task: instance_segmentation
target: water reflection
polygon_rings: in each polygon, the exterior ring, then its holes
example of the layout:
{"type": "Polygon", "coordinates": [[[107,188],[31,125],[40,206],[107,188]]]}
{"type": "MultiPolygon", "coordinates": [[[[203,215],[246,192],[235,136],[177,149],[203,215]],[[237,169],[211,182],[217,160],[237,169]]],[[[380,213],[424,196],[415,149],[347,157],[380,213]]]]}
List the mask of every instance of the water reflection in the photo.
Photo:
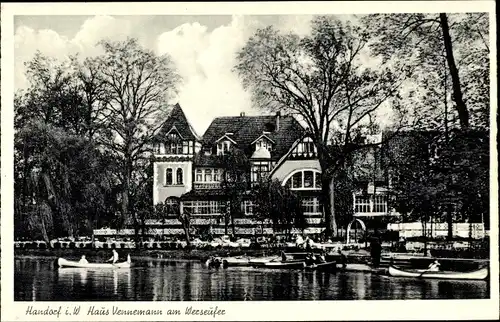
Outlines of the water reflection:
{"type": "Polygon", "coordinates": [[[44,257],[24,257],[15,259],[15,299],[23,301],[114,301],[127,300],[150,301],[178,301],[185,300],[196,301],[217,300],[221,301],[234,300],[356,300],[388,299],[489,298],[489,284],[481,281],[445,281],[392,278],[358,272],[354,273],[340,272],[336,273],[289,270],[268,270],[248,268],[208,269],[200,263],[187,261],[179,262],[152,260],[144,261],[136,260],[136,265],[129,269],[107,269],[57,268],[56,259],[44,257]]]}

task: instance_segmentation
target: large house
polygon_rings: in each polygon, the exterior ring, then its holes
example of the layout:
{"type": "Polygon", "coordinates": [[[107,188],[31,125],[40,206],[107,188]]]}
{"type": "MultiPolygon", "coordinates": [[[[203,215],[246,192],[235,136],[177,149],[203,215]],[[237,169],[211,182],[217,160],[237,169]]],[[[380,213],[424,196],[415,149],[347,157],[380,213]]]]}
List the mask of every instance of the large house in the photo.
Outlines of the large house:
{"type": "MultiPolygon", "coordinates": [[[[222,156],[234,147],[243,152],[250,163],[248,176],[249,186],[263,178],[277,179],[300,196],[307,225],[304,233],[320,233],[324,228],[324,214],[320,196],[321,190],[321,169],[317,156],[317,148],[301,124],[292,115],[272,115],[246,116],[243,112],[240,116],[220,117],[214,119],[202,137],[196,134],[182,110],[181,106],[177,104],[163,125],[154,146],[154,175],[153,200],[154,204],[180,202],[181,209],[192,214],[191,225],[200,233],[209,231],[215,235],[225,234],[224,223],[220,218],[226,206],[226,197],[221,185],[224,169],[220,161],[222,156]]],[[[384,174],[359,176],[359,189],[354,196],[354,217],[386,216],[388,212],[384,174]]],[[[236,235],[270,234],[273,230],[254,218],[252,200],[243,200],[241,204],[241,217],[234,220],[236,235]]],[[[174,235],[183,233],[179,222],[173,214],[171,218],[161,222],[151,220],[147,223],[159,234],[174,235]]],[[[368,154],[364,161],[370,164],[374,162],[368,154]]]]}

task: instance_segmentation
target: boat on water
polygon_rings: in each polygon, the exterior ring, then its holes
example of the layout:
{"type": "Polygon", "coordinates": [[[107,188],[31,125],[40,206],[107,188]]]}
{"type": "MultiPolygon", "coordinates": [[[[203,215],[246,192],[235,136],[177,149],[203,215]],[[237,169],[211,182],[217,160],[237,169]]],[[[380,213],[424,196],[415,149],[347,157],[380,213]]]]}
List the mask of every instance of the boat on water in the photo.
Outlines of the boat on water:
{"type": "Polygon", "coordinates": [[[308,270],[331,271],[330,270],[332,271],[337,269],[335,260],[330,262],[321,263],[317,263],[305,266],[305,269],[308,270]]]}
{"type": "Polygon", "coordinates": [[[111,263],[81,263],[77,261],[72,261],[61,258],[58,259],[58,264],[60,268],[70,267],[73,268],[97,268],[101,269],[101,268],[105,269],[128,268],[132,267],[131,266],[131,260],[129,254],[127,257],[127,261],[125,262],[121,262],[113,264],[111,263]]]}
{"type": "Polygon", "coordinates": [[[237,256],[233,257],[226,257],[222,259],[222,263],[223,267],[241,267],[250,266],[250,262],[251,258],[247,256],[237,256]]]}
{"type": "Polygon", "coordinates": [[[272,261],[264,263],[261,267],[265,268],[282,269],[302,269],[306,267],[306,265],[304,261],[272,261]]]}
{"type": "Polygon", "coordinates": [[[281,260],[281,257],[277,256],[266,256],[262,257],[258,257],[249,259],[249,266],[256,267],[263,267],[265,263],[273,261],[276,261],[281,260]]]}
{"type": "Polygon", "coordinates": [[[395,277],[411,277],[415,278],[438,279],[463,280],[483,280],[487,278],[489,273],[487,266],[473,271],[466,272],[446,271],[430,271],[425,269],[415,270],[403,269],[393,266],[389,266],[389,275],[395,277]]]}

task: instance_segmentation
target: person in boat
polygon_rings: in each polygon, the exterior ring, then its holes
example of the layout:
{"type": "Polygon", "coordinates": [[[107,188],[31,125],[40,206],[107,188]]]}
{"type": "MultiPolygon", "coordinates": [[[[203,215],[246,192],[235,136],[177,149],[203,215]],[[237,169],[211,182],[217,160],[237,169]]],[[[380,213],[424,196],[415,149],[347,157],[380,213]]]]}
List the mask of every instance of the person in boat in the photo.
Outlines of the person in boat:
{"type": "Polygon", "coordinates": [[[373,267],[378,267],[380,263],[380,260],[382,248],[377,236],[375,236],[372,240],[370,246],[370,250],[372,262],[373,267]]]}
{"type": "Polygon", "coordinates": [[[337,251],[340,257],[340,263],[342,264],[342,268],[344,268],[345,269],[347,265],[347,258],[344,253],[343,253],[341,248],[337,248],[339,249],[337,251]]]}
{"type": "Polygon", "coordinates": [[[319,256],[317,256],[317,263],[325,263],[326,261],[325,253],[323,250],[319,256]]]}
{"type": "Polygon", "coordinates": [[[429,271],[435,272],[440,270],[440,264],[438,260],[435,260],[434,262],[429,265],[428,270],[429,271]]]}
{"type": "Polygon", "coordinates": [[[112,257],[107,261],[112,261],[112,264],[114,264],[119,261],[119,256],[116,250],[114,248],[112,251],[112,257]]]}
{"type": "Polygon", "coordinates": [[[80,264],[88,264],[88,262],[85,256],[86,255],[82,255],[81,259],[79,261],[80,264]]]}
{"type": "Polygon", "coordinates": [[[283,263],[284,262],[287,260],[287,257],[285,253],[284,252],[283,250],[281,253],[281,257],[283,263]]]}
{"type": "Polygon", "coordinates": [[[315,257],[312,253],[308,253],[305,260],[306,265],[308,265],[309,266],[314,264],[315,262],[315,257]]]}

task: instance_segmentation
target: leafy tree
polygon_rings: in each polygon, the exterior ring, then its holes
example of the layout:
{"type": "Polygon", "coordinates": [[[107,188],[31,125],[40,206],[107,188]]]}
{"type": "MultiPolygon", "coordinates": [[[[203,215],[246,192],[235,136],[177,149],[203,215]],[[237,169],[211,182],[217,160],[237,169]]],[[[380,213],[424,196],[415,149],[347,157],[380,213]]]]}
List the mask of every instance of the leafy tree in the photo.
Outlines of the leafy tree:
{"type": "Polygon", "coordinates": [[[439,67],[445,67],[447,76],[451,78],[450,85],[455,108],[462,129],[467,129],[471,124],[484,126],[488,123],[483,119],[488,116],[489,104],[485,98],[489,96],[489,53],[488,14],[484,13],[452,14],[443,13],[437,14],[429,14],[416,13],[412,14],[390,14],[368,15],[362,18],[364,23],[371,26],[371,35],[373,39],[370,46],[374,54],[401,67],[410,65],[416,68],[419,72],[415,73],[417,86],[427,85],[435,75],[429,65],[441,63],[443,56],[445,64],[439,67]]]}
{"type": "Polygon", "coordinates": [[[83,100],[78,88],[78,83],[68,61],[61,63],[37,53],[31,61],[27,62],[27,74],[30,85],[26,91],[16,93],[14,105],[16,134],[14,147],[15,167],[15,214],[17,231],[22,232],[23,226],[28,220],[30,231],[35,234],[39,234],[45,239],[63,235],[87,234],[95,224],[109,221],[115,212],[113,208],[115,199],[116,183],[112,172],[115,164],[87,135],[82,105],[83,100]]]}
{"type": "Polygon", "coordinates": [[[263,180],[253,187],[252,191],[252,195],[254,206],[254,211],[257,217],[263,219],[270,219],[273,225],[273,231],[283,231],[287,239],[290,238],[293,228],[304,229],[306,225],[306,221],[303,212],[301,198],[288,188],[283,186],[277,178],[276,180],[263,180]]]}
{"type": "Polygon", "coordinates": [[[378,113],[387,101],[398,97],[397,88],[406,77],[407,70],[398,70],[397,75],[384,65],[370,68],[362,63],[361,56],[365,51],[369,39],[361,27],[340,21],[334,17],[317,17],[311,22],[312,30],[311,34],[303,37],[293,34],[283,34],[271,27],[259,29],[240,51],[237,56],[238,63],[235,67],[243,82],[244,86],[252,91],[254,101],[257,106],[278,110],[285,110],[299,117],[306,125],[318,149],[318,156],[322,171],[322,197],[326,215],[326,235],[330,236],[336,229],[336,221],[335,208],[331,209],[329,201],[331,194],[330,183],[339,170],[345,168],[345,161],[352,152],[374,144],[365,144],[363,136],[374,130],[378,113]],[[331,149],[328,145],[334,145],[337,149],[331,149]]]}
{"type": "Polygon", "coordinates": [[[244,152],[237,148],[231,146],[231,149],[223,155],[219,156],[219,160],[222,167],[221,188],[227,203],[224,213],[225,234],[227,235],[229,224],[231,225],[233,235],[235,235],[235,231],[234,218],[241,217],[242,213],[241,206],[243,200],[243,196],[249,187],[248,175],[250,168],[250,163],[244,152]]]}
{"type": "MultiPolygon", "coordinates": [[[[95,79],[98,83],[103,93],[102,112],[105,116],[104,125],[111,133],[110,139],[101,143],[116,156],[114,157],[122,164],[119,175],[122,187],[121,206],[122,224],[132,220],[137,225],[137,219],[135,214],[130,214],[133,207],[130,203],[131,194],[141,172],[147,164],[148,145],[168,113],[166,103],[173,93],[178,79],[171,62],[169,56],[157,56],[151,51],[142,48],[134,38],[123,42],[104,41],[100,43],[104,50],[103,54],[87,64],[87,76],[92,74],[93,68],[97,68],[95,79]]],[[[88,98],[87,103],[91,104],[88,98]]]]}

